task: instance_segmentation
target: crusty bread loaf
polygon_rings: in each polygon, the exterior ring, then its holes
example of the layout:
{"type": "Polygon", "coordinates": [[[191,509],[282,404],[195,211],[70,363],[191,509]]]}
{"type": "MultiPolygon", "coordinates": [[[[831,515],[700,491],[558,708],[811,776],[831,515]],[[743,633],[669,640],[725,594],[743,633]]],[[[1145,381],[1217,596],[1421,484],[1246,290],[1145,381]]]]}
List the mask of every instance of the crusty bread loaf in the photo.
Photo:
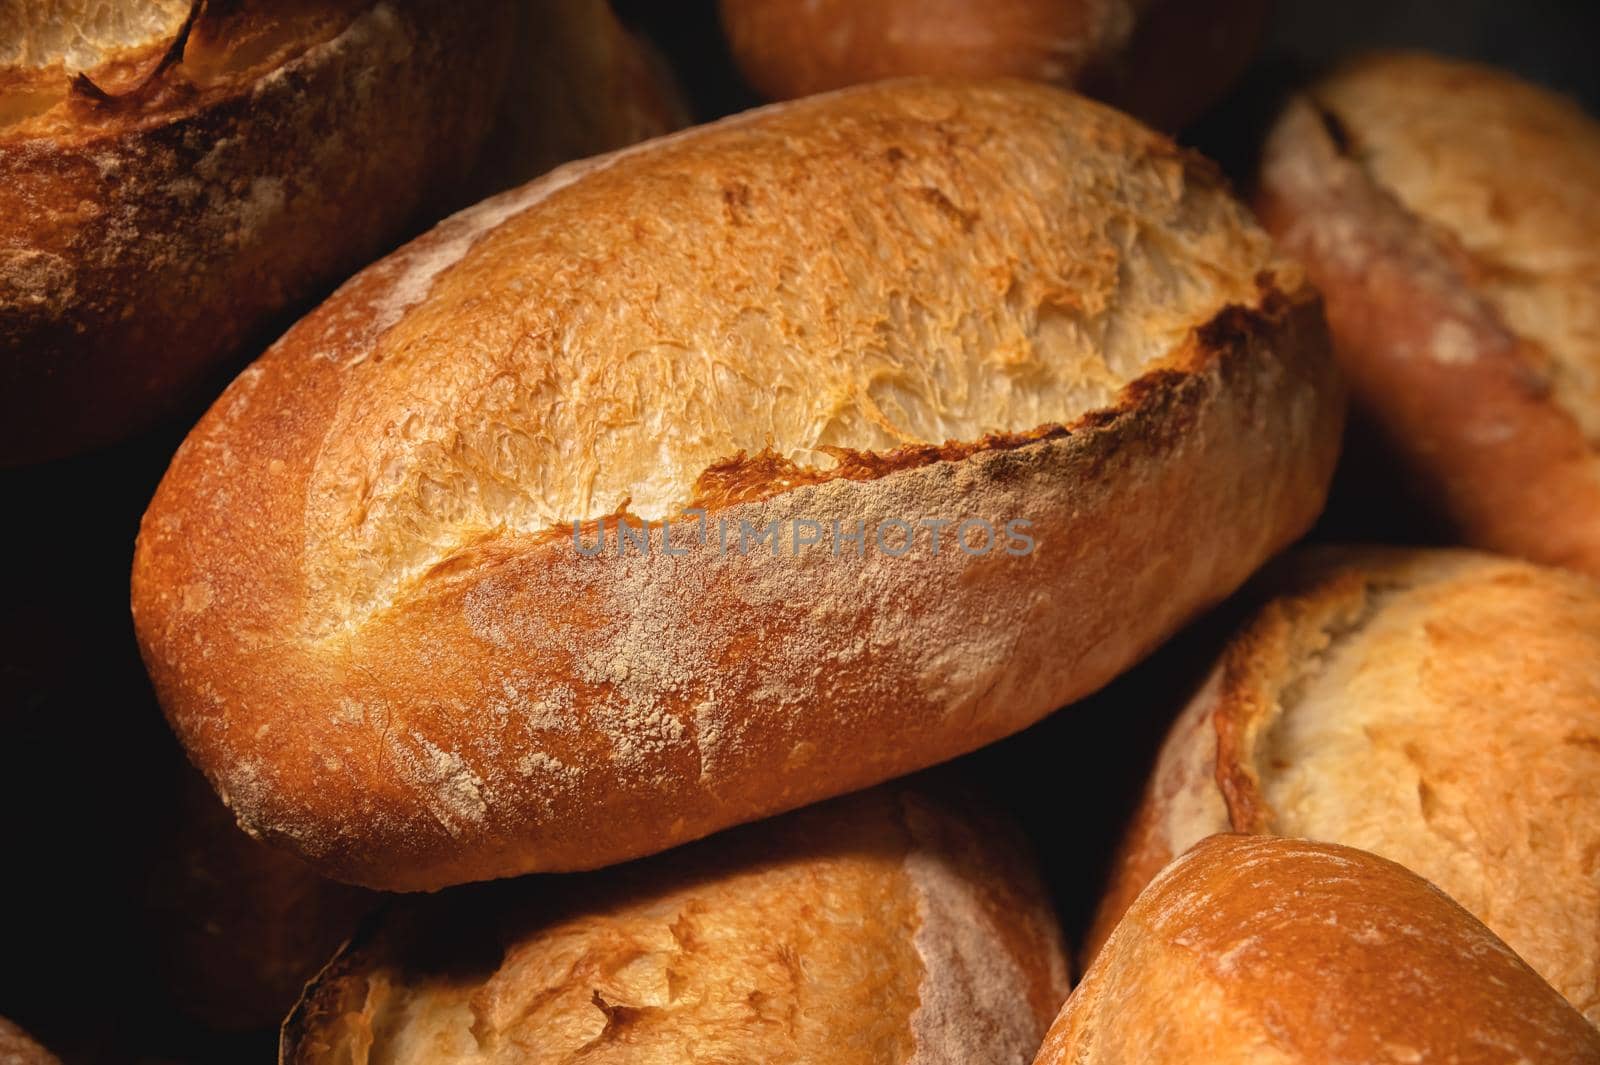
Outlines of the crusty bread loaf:
{"type": "Polygon", "coordinates": [[[1337,350],[1359,400],[1419,489],[1469,544],[1600,574],[1600,256],[1600,125],[1567,100],[1488,68],[1414,54],[1383,54],[1353,64],[1292,102],[1269,140],[1261,176],[1260,213],[1288,251],[1302,259],[1326,299],[1337,350]]]}
{"type": "Polygon", "coordinates": [[[868,81],[907,75],[1017,76],[1088,89],[1161,125],[1177,125],[1215,100],[1249,60],[1265,21],[1269,0],[742,0],[719,0],[722,20],[732,53],[747,81],[768,99],[788,99],[868,81]]]}
{"type": "Polygon", "coordinates": [[[1053,1025],[1035,1065],[1410,1065],[1415,1062],[1466,1065],[1593,1065],[1600,1062],[1600,1033],[1490,931],[1437,888],[1397,864],[1349,847],[1265,837],[1217,836],[1204,841],[1172,864],[1143,892],[1116,929],[1053,1025]]]}
{"type": "Polygon", "coordinates": [[[29,1037],[26,1033],[4,1018],[0,1016],[0,1065],[60,1065],[59,1060],[29,1037]]]}
{"type": "Polygon", "coordinates": [[[1315,301],[1207,165],[1113,111],[1038,84],[904,81],[781,105],[575,167],[466,212],[355,278],[236,381],[181,448],[144,519],[133,574],[133,607],[144,655],[172,724],[244,824],[341,878],[393,890],[612,863],[938,762],[1017,730],[1115,676],[1307,526],[1322,505],[1343,409],[1315,301]]]}
{"type": "Polygon", "coordinates": [[[485,1065],[536,1060],[543,1063],[827,1062],[833,1065],[976,1062],[1027,1065],[1068,988],[1065,958],[1054,916],[1013,828],[925,793],[896,789],[870,792],[727,833],[651,860],[586,876],[511,881],[404,904],[327,968],[283,1027],[283,1065],[485,1065]]]}
{"type": "Polygon", "coordinates": [[[1379,853],[1427,877],[1481,919],[1592,1020],[1600,1024],[1600,885],[1594,861],[1600,850],[1600,587],[1579,575],[1466,551],[1323,550],[1294,558],[1286,594],[1269,604],[1226,651],[1211,681],[1180,718],[1167,739],[1089,942],[1090,956],[1143,886],[1168,860],[1208,834],[1230,830],[1331,840],[1379,853]]]}
{"type": "MultiPolygon", "coordinates": [[[[117,438],[172,409],[279,315],[321,291],[460,202],[504,94],[512,115],[495,153],[522,164],[547,163],[562,150],[592,153],[627,143],[614,137],[659,131],[632,100],[647,93],[629,42],[602,0],[453,4],[435,0],[300,0],[286,2],[40,0],[8,8],[0,38],[0,464],[50,458],[117,438]],[[579,109],[521,95],[530,67],[554,84],[588,83],[599,104],[579,109]],[[574,109],[595,132],[576,137],[574,109]],[[594,122],[595,111],[620,116],[613,122],[594,122]]],[[[524,181],[534,170],[495,175],[524,181]]]]}

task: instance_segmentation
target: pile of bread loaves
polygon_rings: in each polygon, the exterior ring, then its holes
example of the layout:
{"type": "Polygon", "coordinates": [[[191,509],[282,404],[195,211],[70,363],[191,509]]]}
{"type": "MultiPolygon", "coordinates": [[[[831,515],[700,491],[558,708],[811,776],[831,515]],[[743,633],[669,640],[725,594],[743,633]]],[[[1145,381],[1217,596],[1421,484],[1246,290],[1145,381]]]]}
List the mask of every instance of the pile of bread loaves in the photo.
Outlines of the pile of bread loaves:
{"type": "MultiPolygon", "coordinates": [[[[728,39],[751,84],[784,102],[666,135],[683,111],[661,63],[597,2],[42,0],[0,43],[0,446],[9,463],[68,453],[125,434],[199,387],[280,318],[343,281],[235,378],[181,444],[142,522],[131,599],[142,656],[174,731],[250,840],[225,825],[217,876],[250,904],[222,976],[191,963],[209,1010],[244,1025],[281,1015],[284,1065],[633,1062],[1092,1065],[1600,1063],[1600,125],[1563,99],[1491,69],[1419,54],[1377,54],[1349,64],[1288,102],[1264,146],[1253,215],[1210,163],[1078,87],[1169,126],[1211,99],[1250,54],[1266,4],[1169,0],[722,1],[728,39]],[[1347,397],[1364,442],[1457,546],[1299,548],[1253,582],[1254,611],[1167,735],[1075,968],[1027,840],[943,762],[1012,734],[1104,686],[1256,575],[1319,519],[1339,457],[1347,397]],[[449,204],[508,185],[364,267],[449,204]],[[1180,48],[1199,26],[1214,56],[1180,48]]],[[[50,1059],[0,1026],[0,1062],[50,1059]]]]}

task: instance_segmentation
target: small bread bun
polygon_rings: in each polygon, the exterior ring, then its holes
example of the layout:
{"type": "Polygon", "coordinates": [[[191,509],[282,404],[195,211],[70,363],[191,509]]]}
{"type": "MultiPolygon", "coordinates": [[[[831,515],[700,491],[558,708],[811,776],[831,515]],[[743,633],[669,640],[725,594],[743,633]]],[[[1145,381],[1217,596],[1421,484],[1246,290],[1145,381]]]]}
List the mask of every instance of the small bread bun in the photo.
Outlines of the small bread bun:
{"type": "Polygon", "coordinates": [[[59,1059],[35,1042],[22,1030],[4,1018],[0,1016],[0,1065],[61,1065],[59,1059]]]}
{"type": "MultiPolygon", "coordinates": [[[[502,1],[456,5],[439,0],[240,0],[236,2],[37,0],[8,7],[0,55],[0,465],[53,458],[116,439],[174,409],[281,315],[331,286],[426,222],[459,205],[503,99],[510,111],[497,153],[529,165],[610,149],[658,128],[634,99],[649,92],[636,50],[601,0],[524,5],[502,1]],[[530,67],[561,88],[583,81],[600,103],[580,108],[524,96],[530,67]],[[574,136],[580,118],[597,132],[574,136]]],[[[520,182],[537,171],[495,175],[520,182]]]]}
{"type": "Polygon", "coordinates": [[[1301,259],[1324,295],[1337,350],[1358,399],[1417,488],[1468,544],[1600,575],[1600,257],[1600,125],[1567,100],[1490,68],[1417,54],[1381,54],[1353,64],[1292,102],[1270,137],[1261,173],[1260,214],[1286,250],[1301,259]]]}
{"type": "Polygon", "coordinates": [[[133,574],[133,609],[146,663],[178,735],[248,829],[292,847],[329,875],[378,888],[413,890],[532,871],[595,868],[935,764],[1011,733],[1112,679],[1307,527],[1321,508],[1338,445],[1343,403],[1315,301],[1208,165],[1113,110],[1036,83],[900,80],[776,106],[575,166],[463,213],[356,277],[238,379],[181,447],[143,521],[133,574]]]}
{"type": "Polygon", "coordinates": [[[1213,832],[1236,831],[1324,839],[1369,850],[1404,864],[1439,886],[1495,931],[1592,1021],[1600,1025],[1600,883],[1594,872],[1600,837],[1600,585],[1575,574],[1470,552],[1362,549],[1308,553],[1289,560],[1289,591],[1266,607],[1226,651],[1210,682],[1179,719],[1166,742],[1088,944],[1091,957],[1136,894],[1171,857],[1213,832]]]}
{"type": "Polygon", "coordinates": [[[780,0],[720,0],[722,23],[735,59],[749,84],[770,100],[789,99],[878,79],[914,75],[1018,76],[1091,91],[1151,122],[1170,127],[1192,117],[1219,96],[1252,56],[1270,7],[1269,0],[780,0]]]}
{"type": "Polygon", "coordinates": [[[327,967],[282,1029],[282,1065],[383,1061],[392,1065],[507,1065],[529,1061],[632,1065],[690,1062],[827,1062],[831,1065],[875,1065],[916,1061],[1027,1065],[1068,988],[1059,929],[1013,828],[921,793],[897,789],[867,793],[731,832],[651,860],[587,876],[523,879],[402,904],[327,967]]]}
{"type": "Polygon", "coordinates": [[[1393,862],[1344,846],[1263,837],[1213,836],[1164,869],[1129,909],[1053,1025],[1035,1065],[1407,1065],[1418,1062],[1463,1065],[1594,1065],[1600,1061],[1600,1033],[1489,930],[1433,885],[1393,862]]]}

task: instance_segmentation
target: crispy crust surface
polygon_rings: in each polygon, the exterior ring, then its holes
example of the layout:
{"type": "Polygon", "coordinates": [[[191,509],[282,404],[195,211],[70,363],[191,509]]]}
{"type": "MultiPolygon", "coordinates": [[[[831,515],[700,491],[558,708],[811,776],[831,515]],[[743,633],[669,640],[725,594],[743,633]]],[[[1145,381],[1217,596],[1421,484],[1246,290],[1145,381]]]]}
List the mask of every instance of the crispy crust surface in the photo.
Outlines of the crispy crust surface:
{"type": "Polygon", "coordinates": [[[1421,493],[1449,519],[1469,544],[1600,575],[1600,258],[1600,126],[1569,102],[1491,69],[1419,55],[1378,55],[1352,65],[1291,104],[1269,139],[1261,174],[1260,215],[1288,252],[1301,259],[1325,297],[1336,349],[1358,401],[1370,412],[1421,493]]]}
{"type": "Polygon", "coordinates": [[[1346,1063],[1452,1062],[1461,1065],[1600,1062],[1600,1033],[1488,929],[1430,883],[1396,864],[1354,848],[1298,840],[1227,835],[1208,838],[1171,864],[1137,899],[1063,1009],[1035,1065],[1122,1065],[1134,1061],[1182,1065],[1335,1065],[1346,1063]]]}
{"type": "Polygon", "coordinates": [[[1600,1022],[1600,888],[1593,875],[1593,856],[1600,843],[1600,745],[1600,589],[1581,576],[1470,552],[1362,549],[1308,553],[1286,569],[1289,588],[1240,634],[1167,739],[1087,946],[1091,958],[1139,891],[1171,857],[1213,832],[1232,831],[1322,838],[1375,851],[1426,876],[1486,923],[1589,1018],[1600,1022]]]}
{"type": "Polygon", "coordinates": [[[709,1057],[730,1061],[866,1063],[1029,1062],[1068,987],[1064,954],[1050,906],[1012,827],[928,793],[897,788],[854,796],[731,832],[644,862],[583,876],[518,880],[400,905],[328,966],[284,1025],[280,1059],[287,1065],[368,1062],[482,1063],[520,1061],[532,1046],[545,1062],[672,1063],[709,1057]]]}
{"type": "Polygon", "coordinates": [[[1273,280],[1266,245],[1207,170],[1116,113],[1037,85],[903,82],[780,106],[565,171],[466,213],[354,279],[235,383],[181,448],[144,521],[134,569],[134,612],[147,664],[178,734],[248,828],[293,847],[331,875],[374,886],[411,890],[535,870],[593,868],[910,771],[983,745],[1104,684],[1307,526],[1322,505],[1343,411],[1315,300],[1288,275],[1273,280]],[[721,548],[652,526],[649,552],[584,557],[565,526],[631,503],[660,519],[694,499],[731,527],[952,519],[1033,522],[1033,552],[934,550],[924,527],[908,553],[721,548]],[[553,235],[585,242],[586,266],[538,250],[553,235]],[[656,232],[634,220],[628,197],[649,193],[656,232]],[[920,292],[918,317],[898,318],[907,291],[920,292]],[[633,243],[605,244],[614,225],[633,243]]]}

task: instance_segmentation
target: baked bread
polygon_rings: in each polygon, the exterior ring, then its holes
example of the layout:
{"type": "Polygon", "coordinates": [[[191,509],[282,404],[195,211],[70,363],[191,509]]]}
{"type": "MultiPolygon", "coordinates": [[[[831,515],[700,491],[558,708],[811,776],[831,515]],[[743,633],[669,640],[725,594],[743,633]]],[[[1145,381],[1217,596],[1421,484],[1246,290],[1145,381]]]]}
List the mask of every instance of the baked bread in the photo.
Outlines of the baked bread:
{"type": "Polygon", "coordinates": [[[0,1016],[0,1065],[60,1065],[59,1060],[30,1038],[26,1033],[4,1018],[0,1016]]]}
{"type": "Polygon", "coordinates": [[[837,1065],[963,1062],[1027,1065],[1068,989],[1064,952],[1051,909],[1012,828],[921,793],[895,789],[867,793],[731,832],[645,862],[584,876],[515,880],[402,904],[323,972],[283,1028],[282,1065],[555,1063],[826,1062],[837,1065]]]}
{"type": "Polygon", "coordinates": [[[1354,393],[1412,483],[1467,544],[1600,574],[1600,242],[1600,125],[1563,98],[1489,68],[1417,54],[1381,54],[1353,64],[1293,101],[1269,138],[1261,173],[1259,213],[1286,250],[1302,260],[1327,301],[1330,329],[1354,393]]]}
{"type": "Polygon", "coordinates": [[[1270,0],[935,0],[720,0],[722,23],[734,58],[748,83],[768,99],[789,99],[868,81],[907,75],[1017,76],[1085,89],[1160,125],[1177,126],[1215,101],[1250,60],[1265,23],[1270,0]]]}
{"type": "MultiPolygon", "coordinates": [[[[632,99],[651,92],[634,70],[642,61],[602,0],[458,5],[437,0],[240,0],[36,1],[9,7],[0,41],[0,465],[51,458],[117,439],[182,403],[269,326],[426,223],[459,205],[503,98],[512,115],[546,115],[549,128],[509,120],[496,152],[520,164],[548,163],[553,150],[603,151],[627,142],[605,136],[655,132],[632,99]],[[557,84],[585,81],[604,105],[576,109],[520,96],[530,67],[557,84]],[[568,110],[619,114],[588,137],[574,137],[568,110]]],[[[522,182],[535,171],[495,175],[522,182]]]]}
{"type": "Polygon", "coordinates": [[[1594,864],[1600,837],[1600,587],[1576,574],[1464,551],[1358,549],[1317,551],[1294,558],[1284,595],[1267,605],[1227,649],[1211,680],[1171,729],[1088,943],[1091,955],[1144,885],[1173,856],[1213,832],[1234,831],[1324,839],[1376,852],[1427,877],[1487,924],[1592,1021],[1600,1024],[1600,890],[1594,864]]]}
{"type": "Polygon", "coordinates": [[[1600,1061],[1600,1034],[1496,936],[1437,888],[1398,865],[1354,848],[1295,840],[1219,835],[1204,841],[1168,867],[1136,900],[1054,1023],[1035,1065],[1404,1065],[1423,1062],[1457,1065],[1592,1065],[1600,1061]]]}
{"type": "Polygon", "coordinates": [[[1112,110],[1030,82],[902,81],[782,105],[574,167],[464,213],[352,280],[237,380],[181,447],[145,517],[133,568],[133,610],[146,663],[177,733],[245,826],[345,880],[403,891],[532,871],[596,868],[934,764],[1013,732],[1110,680],[1303,530],[1319,511],[1337,448],[1342,401],[1315,301],[1207,165],[1112,110]]]}

